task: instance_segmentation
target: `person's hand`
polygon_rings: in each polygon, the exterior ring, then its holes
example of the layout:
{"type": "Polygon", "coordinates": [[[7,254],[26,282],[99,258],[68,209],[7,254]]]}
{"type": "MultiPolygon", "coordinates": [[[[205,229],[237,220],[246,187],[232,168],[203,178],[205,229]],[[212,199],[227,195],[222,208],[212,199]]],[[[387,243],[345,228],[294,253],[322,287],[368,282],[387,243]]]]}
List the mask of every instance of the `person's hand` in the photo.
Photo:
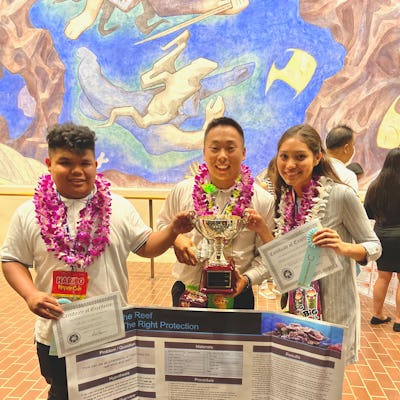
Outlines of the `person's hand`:
{"type": "Polygon", "coordinates": [[[364,246],[360,244],[354,243],[344,242],[341,238],[337,231],[329,228],[321,228],[315,232],[312,238],[314,244],[322,248],[331,248],[339,255],[351,258],[360,263],[367,263],[367,252],[364,246]]]}
{"type": "Polygon", "coordinates": [[[60,318],[63,312],[62,308],[54,297],[47,293],[39,291],[34,291],[30,296],[25,299],[28,306],[31,311],[37,315],[44,318],[56,320],[60,318]]]}
{"type": "Polygon", "coordinates": [[[323,228],[316,231],[312,238],[314,244],[322,248],[332,248],[336,252],[341,255],[346,255],[347,249],[347,243],[343,242],[339,234],[335,230],[328,228],[323,228]]]}
{"type": "Polygon", "coordinates": [[[271,231],[266,223],[264,219],[255,209],[247,208],[244,214],[247,221],[246,225],[248,229],[253,231],[257,233],[260,237],[265,244],[273,239],[273,235],[271,231]]]}
{"type": "Polygon", "coordinates": [[[264,219],[256,210],[251,208],[247,208],[244,212],[244,217],[247,222],[246,224],[247,228],[258,233],[265,231],[269,229],[264,219]]]}
{"type": "Polygon", "coordinates": [[[177,213],[174,217],[171,224],[173,232],[177,234],[189,232],[194,228],[193,222],[192,215],[190,211],[182,211],[184,212],[177,213]]]}
{"type": "Polygon", "coordinates": [[[234,276],[234,279],[236,279],[235,288],[234,286],[234,291],[231,296],[234,297],[235,297],[241,293],[247,286],[248,282],[247,278],[242,275],[236,268],[233,272],[234,276]]]}
{"type": "Polygon", "coordinates": [[[179,235],[176,239],[174,243],[174,251],[178,261],[185,264],[194,266],[198,264],[198,260],[195,254],[195,244],[190,239],[183,235],[179,235]]]}

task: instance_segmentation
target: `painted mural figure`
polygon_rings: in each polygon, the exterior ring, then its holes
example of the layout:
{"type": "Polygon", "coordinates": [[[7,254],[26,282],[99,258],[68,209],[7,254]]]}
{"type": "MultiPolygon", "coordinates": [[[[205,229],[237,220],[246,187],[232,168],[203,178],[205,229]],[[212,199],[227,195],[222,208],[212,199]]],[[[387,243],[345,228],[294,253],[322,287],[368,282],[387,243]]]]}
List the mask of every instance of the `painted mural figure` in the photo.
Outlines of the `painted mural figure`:
{"type": "MultiPolygon", "coordinates": [[[[126,129],[136,136],[147,150],[153,154],[160,154],[177,149],[184,150],[194,150],[202,148],[204,129],[212,119],[223,116],[225,111],[225,103],[222,96],[210,97],[226,88],[237,85],[251,77],[255,67],[254,63],[239,64],[228,71],[219,72],[205,78],[200,81],[201,86],[178,107],[178,115],[162,124],[150,125],[147,130],[140,129],[132,118],[120,118],[117,124],[126,129]],[[201,127],[193,130],[186,130],[180,127],[187,119],[200,116],[201,101],[207,99],[207,103],[204,109],[205,116],[201,127]]],[[[84,114],[91,119],[103,120],[112,113],[114,108],[122,108],[129,104],[134,104],[138,112],[142,115],[146,115],[148,109],[155,96],[164,90],[162,86],[155,86],[142,90],[129,91],[110,82],[103,74],[96,55],[87,48],[83,47],[78,50],[77,55],[80,60],[78,71],[78,78],[82,92],[80,96],[80,106],[84,114]]]]}
{"type": "MultiPolygon", "coordinates": [[[[169,184],[179,179],[200,156],[201,132],[210,114],[237,113],[249,128],[249,148],[259,150],[249,152],[249,162],[256,173],[265,166],[262,154],[269,158],[273,155],[262,138],[274,139],[274,134],[301,119],[316,127],[322,136],[338,121],[351,123],[357,131],[356,143],[360,149],[356,158],[366,169],[360,184],[361,190],[376,173],[388,148],[394,147],[399,141],[398,126],[398,75],[393,58],[396,52],[390,50],[396,43],[396,14],[400,6],[396,1],[390,0],[377,8],[371,7],[372,0],[365,1],[361,8],[356,0],[347,0],[342,3],[302,0],[279,2],[261,0],[245,1],[211,0],[176,1],[134,0],[55,0],[57,7],[49,7],[49,1],[16,0],[0,2],[2,49],[0,57],[3,68],[0,81],[4,101],[0,103],[0,141],[23,156],[41,162],[45,156],[45,131],[48,126],[61,119],[97,125],[109,119],[113,108],[133,105],[143,118],[153,98],[166,88],[161,84],[144,89],[140,88],[140,75],[165,53],[160,53],[160,47],[133,45],[165,36],[165,44],[187,29],[191,30],[190,47],[178,58],[176,70],[201,57],[218,63],[219,68],[200,80],[201,88],[179,106],[177,116],[164,123],[150,123],[146,129],[140,128],[132,117],[118,117],[112,128],[99,131],[102,138],[101,148],[110,160],[106,168],[129,174],[136,173],[150,184],[169,184]],[[84,32],[82,40],[71,41],[59,27],[60,16],[67,24],[85,11],[93,12],[88,24],[78,23],[77,37],[84,32]],[[80,57],[83,46],[99,59],[108,77],[102,76],[99,63],[91,64],[97,69],[84,71],[87,83],[79,75],[90,63],[80,57]],[[135,155],[123,166],[107,147],[120,147],[135,155]],[[120,23],[118,19],[126,21],[123,35],[110,35],[105,42],[93,27],[109,32],[120,23]],[[112,56],[114,52],[125,56],[124,63],[118,64],[118,57],[112,56]],[[145,67],[136,55],[146,53],[145,67]],[[260,116],[255,125],[252,114],[260,116]],[[159,169],[156,176],[153,171],[155,163],[159,169]],[[124,74],[133,77],[124,82],[124,74]],[[84,29],[93,22],[91,30],[84,29]]],[[[4,171],[0,177],[9,181],[11,173],[4,171]]],[[[14,163],[17,158],[6,155],[14,163]]],[[[13,165],[13,171],[22,169],[13,165]]]]}
{"type": "Polygon", "coordinates": [[[110,33],[118,27],[114,27],[108,31],[104,30],[104,25],[108,22],[115,7],[124,12],[128,12],[141,3],[144,12],[136,19],[136,25],[141,32],[148,34],[161,24],[169,21],[165,19],[159,20],[149,25],[150,20],[156,16],[172,16],[196,14],[206,14],[205,17],[216,14],[225,14],[227,15],[239,13],[249,5],[249,0],[193,0],[185,2],[177,1],[147,0],[86,0],[85,6],[82,12],[70,20],[65,29],[66,36],[71,39],[77,39],[82,33],[93,25],[102,9],[102,15],[100,21],[100,31],[105,34],[110,33]]]}
{"type": "Polygon", "coordinates": [[[165,88],[153,97],[147,108],[145,115],[141,115],[134,106],[117,107],[112,110],[108,122],[102,125],[104,127],[112,125],[118,116],[130,116],[140,128],[146,128],[151,125],[161,124],[169,121],[178,115],[179,109],[187,99],[200,90],[201,87],[200,80],[219,67],[217,63],[204,58],[198,58],[182,68],[177,70],[175,66],[176,59],[187,46],[187,41],[190,36],[189,31],[186,30],[177,37],[161,49],[167,50],[176,45],[174,49],[165,56],[155,62],[152,68],[141,76],[141,86],[145,89],[161,85],[165,88]]]}
{"type": "Polygon", "coordinates": [[[76,39],[85,31],[93,25],[102,9],[103,9],[101,26],[104,26],[110,17],[115,7],[116,6],[125,12],[127,12],[132,9],[138,4],[140,3],[140,0],[133,0],[112,2],[108,0],[86,0],[85,6],[82,12],[69,21],[64,31],[66,36],[71,39],[76,39]]]}

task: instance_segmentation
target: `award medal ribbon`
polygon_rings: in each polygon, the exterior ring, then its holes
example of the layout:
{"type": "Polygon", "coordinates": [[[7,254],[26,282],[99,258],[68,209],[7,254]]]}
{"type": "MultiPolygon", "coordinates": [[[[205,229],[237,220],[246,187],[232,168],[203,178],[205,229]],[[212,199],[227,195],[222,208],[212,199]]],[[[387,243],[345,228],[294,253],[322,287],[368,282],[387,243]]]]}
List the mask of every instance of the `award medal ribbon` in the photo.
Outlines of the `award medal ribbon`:
{"type": "Polygon", "coordinates": [[[319,261],[321,250],[319,247],[314,244],[312,239],[314,234],[318,231],[317,227],[309,230],[307,234],[307,242],[308,244],[304,258],[298,281],[298,285],[301,287],[309,287],[311,283],[317,267],[319,261]]]}
{"type": "MultiPolygon", "coordinates": [[[[303,224],[316,218],[322,220],[325,214],[327,202],[329,198],[332,187],[332,182],[329,178],[322,176],[313,176],[308,185],[303,188],[303,196],[298,205],[293,188],[283,188],[278,207],[278,213],[279,217],[275,219],[276,225],[275,236],[280,236],[303,224]]],[[[299,279],[299,287],[288,292],[288,300],[289,312],[293,314],[316,319],[322,319],[322,312],[319,281],[310,281],[315,271],[315,265],[317,267],[320,248],[312,247],[312,237],[314,233],[309,233],[309,245],[306,252],[304,260],[305,260],[299,279]],[[303,286],[309,286],[305,289],[303,286]]]]}

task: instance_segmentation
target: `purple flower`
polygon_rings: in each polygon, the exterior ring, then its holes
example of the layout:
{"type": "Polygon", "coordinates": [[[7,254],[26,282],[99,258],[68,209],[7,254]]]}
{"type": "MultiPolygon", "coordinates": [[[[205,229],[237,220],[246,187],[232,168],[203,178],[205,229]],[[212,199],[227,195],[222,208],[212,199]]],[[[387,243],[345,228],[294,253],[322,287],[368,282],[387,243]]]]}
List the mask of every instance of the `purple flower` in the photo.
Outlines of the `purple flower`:
{"type": "Polygon", "coordinates": [[[77,226],[77,231],[75,241],[70,236],[67,229],[67,212],[65,204],[61,201],[56,191],[51,175],[45,175],[40,178],[37,188],[35,190],[33,201],[35,208],[36,218],[40,227],[41,235],[46,245],[49,252],[54,252],[58,258],[72,267],[84,268],[90,265],[104,250],[109,241],[111,209],[111,194],[109,190],[110,183],[105,180],[101,174],[98,174],[95,181],[97,190],[93,197],[80,212],[80,216],[77,226]]]}
{"type": "Polygon", "coordinates": [[[215,203],[215,193],[217,189],[211,182],[207,165],[204,163],[199,166],[198,172],[194,179],[195,182],[192,194],[193,203],[196,214],[200,216],[220,213],[231,214],[241,216],[243,215],[244,210],[250,206],[253,190],[254,179],[251,175],[250,169],[246,166],[242,164],[240,173],[231,192],[231,195],[223,209],[219,210],[215,203]]]}

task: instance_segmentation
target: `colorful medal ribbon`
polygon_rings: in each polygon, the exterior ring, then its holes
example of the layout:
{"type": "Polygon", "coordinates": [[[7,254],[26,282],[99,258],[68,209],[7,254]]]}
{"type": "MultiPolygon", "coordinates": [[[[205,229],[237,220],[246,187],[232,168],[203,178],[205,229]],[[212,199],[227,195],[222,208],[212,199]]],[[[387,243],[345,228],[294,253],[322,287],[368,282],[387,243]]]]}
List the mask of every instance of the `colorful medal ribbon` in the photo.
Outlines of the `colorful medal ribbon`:
{"type": "Polygon", "coordinates": [[[314,244],[312,238],[318,229],[319,228],[311,228],[307,234],[307,241],[308,245],[306,251],[303,262],[302,267],[298,281],[298,285],[301,287],[309,287],[313,279],[319,261],[321,250],[319,247],[314,244]]]}

